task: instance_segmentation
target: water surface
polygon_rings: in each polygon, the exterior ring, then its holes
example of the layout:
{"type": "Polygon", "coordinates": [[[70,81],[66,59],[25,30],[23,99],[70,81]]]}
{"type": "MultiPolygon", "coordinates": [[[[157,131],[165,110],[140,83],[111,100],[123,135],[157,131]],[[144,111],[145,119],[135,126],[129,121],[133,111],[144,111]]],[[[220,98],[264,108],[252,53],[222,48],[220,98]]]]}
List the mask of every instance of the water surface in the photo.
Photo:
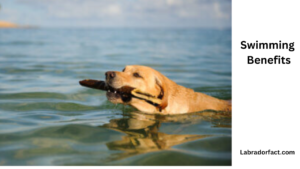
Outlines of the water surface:
{"type": "Polygon", "coordinates": [[[0,165],[231,165],[231,115],[227,114],[207,111],[177,116],[146,115],[128,106],[115,105],[108,102],[103,91],[84,88],[79,85],[78,81],[86,78],[95,79],[104,79],[104,73],[109,70],[116,70],[120,71],[127,65],[137,64],[151,66],[179,84],[222,99],[231,99],[231,30],[193,29],[0,29],[0,165]]]}

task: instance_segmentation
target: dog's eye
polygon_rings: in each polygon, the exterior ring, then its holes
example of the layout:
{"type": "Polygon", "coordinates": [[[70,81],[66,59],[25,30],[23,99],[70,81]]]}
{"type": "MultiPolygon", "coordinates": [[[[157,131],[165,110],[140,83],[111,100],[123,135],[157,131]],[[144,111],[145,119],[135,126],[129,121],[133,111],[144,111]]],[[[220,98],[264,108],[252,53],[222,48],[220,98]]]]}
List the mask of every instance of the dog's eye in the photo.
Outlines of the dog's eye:
{"type": "Polygon", "coordinates": [[[121,71],[124,72],[126,68],[125,68],[121,71]]]}
{"type": "Polygon", "coordinates": [[[137,73],[134,73],[133,76],[136,77],[143,77],[139,75],[141,74],[137,73]]]}

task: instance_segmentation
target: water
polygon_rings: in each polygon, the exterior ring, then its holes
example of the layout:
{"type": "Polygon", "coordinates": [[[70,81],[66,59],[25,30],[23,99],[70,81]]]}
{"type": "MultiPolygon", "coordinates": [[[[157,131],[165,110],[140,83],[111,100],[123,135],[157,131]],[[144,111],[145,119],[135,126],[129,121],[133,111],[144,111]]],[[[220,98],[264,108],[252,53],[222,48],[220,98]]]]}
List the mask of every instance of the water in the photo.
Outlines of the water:
{"type": "Polygon", "coordinates": [[[151,66],[179,84],[222,99],[231,99],[231,30],[194,29],[25,29],[0,29],[0,165],[231,165],[231,114],[212,112],[199,112],[185,115],[171,116],[147,115],[128,106],[115,105],[108,102],[103,91],[84,88],[79,85],[78,81],[86,78],[95,79],[104,79],[104,73],[109,70],[116,70],[120,71],[127,65],[137,64],[151,66]]]}

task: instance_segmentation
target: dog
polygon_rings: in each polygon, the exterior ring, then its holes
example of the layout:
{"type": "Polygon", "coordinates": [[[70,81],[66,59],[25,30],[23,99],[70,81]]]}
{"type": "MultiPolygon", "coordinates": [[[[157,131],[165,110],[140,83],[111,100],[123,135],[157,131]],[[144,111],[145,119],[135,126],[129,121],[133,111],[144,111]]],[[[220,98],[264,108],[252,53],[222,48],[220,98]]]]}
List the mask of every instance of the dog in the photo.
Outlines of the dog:
{"type": "Polygon", "coordinates": [[[108,100],[113,103],[119,103],[123,104],[130,105],[143,112],[153,114],[161,114],[166,115],[181,114],[201,111],[208,110],[231,112],[231,101],[222,100],[199,92],[192,91],[194,90],[187,88],[177,84],[159,72],[151,68],[146,66],[136,65],[129,65],[124,68],[122,72],[116,71],[109,71],[105,73],[106,78],[105,85],[109,88],[106,94],[108,100]],[[147,96],[143,97],[128,97],[128,93],[122,92],[121,87],[128,86],[134,89],[138,89],[141,94],[146,93],[145,95],[150,95],[152,97],[160,100],[159,104],[156,102],[151,102],[151,99],[146,99],[147,96]]]}

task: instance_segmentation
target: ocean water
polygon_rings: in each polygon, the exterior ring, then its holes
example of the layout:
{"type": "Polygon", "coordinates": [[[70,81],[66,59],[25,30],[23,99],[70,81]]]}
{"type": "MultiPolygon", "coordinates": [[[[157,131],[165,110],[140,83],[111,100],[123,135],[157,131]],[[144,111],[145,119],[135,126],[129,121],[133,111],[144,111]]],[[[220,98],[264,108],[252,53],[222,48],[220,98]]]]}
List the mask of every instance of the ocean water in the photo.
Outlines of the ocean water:
{"type": "Polygon", "coordinates": [[[231,99],[231,30],[202,29],[85,29],[0,29],[0,165],[231,165],[231,114],[219,112],[207,111],[175,116],[147,115],[129,106],[117,105],[108,102],[103,91],[85,88],[79,85],[78,81],[84,79],[104,79],[104,72],[111,70],[121,71],[127,65],[137,64],[149,66],[159,71],[180,85],[223,99],[231,99]]]}

